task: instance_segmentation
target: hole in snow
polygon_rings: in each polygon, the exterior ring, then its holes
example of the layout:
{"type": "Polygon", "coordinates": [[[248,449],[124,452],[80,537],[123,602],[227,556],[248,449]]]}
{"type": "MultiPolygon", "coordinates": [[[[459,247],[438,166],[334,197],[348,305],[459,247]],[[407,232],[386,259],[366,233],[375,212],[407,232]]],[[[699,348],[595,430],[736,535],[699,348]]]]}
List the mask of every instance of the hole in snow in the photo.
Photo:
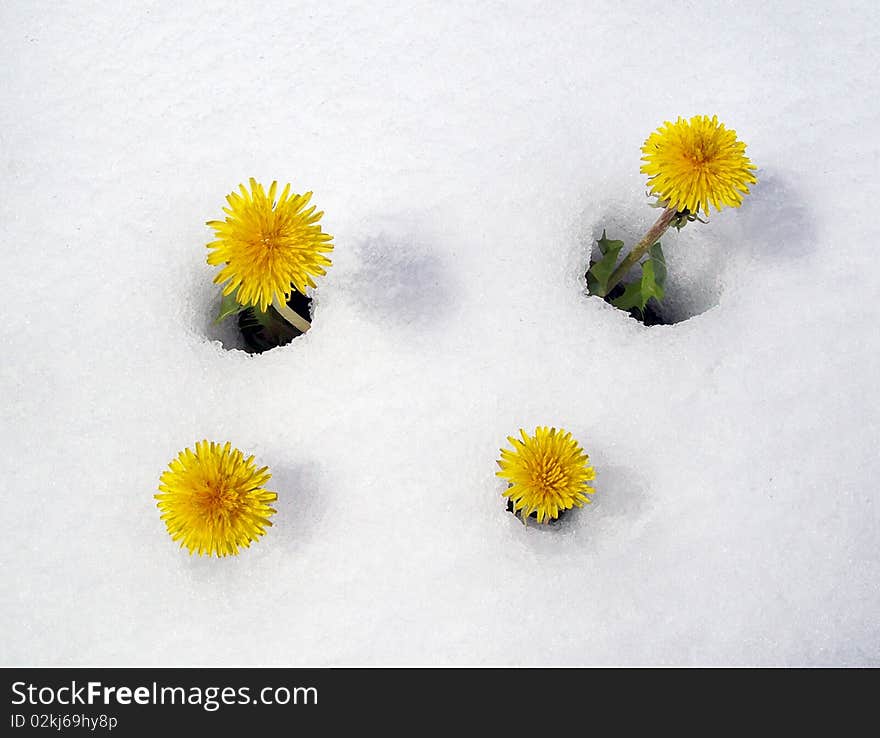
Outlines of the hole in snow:
{"type": "MultiPolygon", "coordinates": [[[[681,232],[671,228],[660,239],[667,268],[664,300],[659,304],[654,298],[648,301],[643,316],[631,315],[646,325],[667,325],[681,322],[702,313],[719,303],[721,267],[715,249],[707,246],[706,232],[698,232],[699,228],[708,229],[714,224],[704,225],[697,222],[688,224],[681,232]]],[[[648,208],[641,209],[637,216],[627,221],[621,215],[629,206],[623,205],[609,209],[593,225],[585,248],[590,257],[585,266],[585,271],[593,261],[602,257],[597,243],[604,230],[608,239],[621,240],[625,243],[619,259],[624,257],[653,223],[660,211],[648,208]]],[[[623,292],[624,285],[640,276],[640,267],[634,267],[623,282],[613,289],[606,300],[610,302],[623,292]]]]}
{"type": "MultiPolygon", "coordinates": [[[[809,210],[794,188],[779,174],[758,170],[758,182],[744,199],[742,206],[712,213],[708,223],[692,222],[679,231],[672,227],[660,238],[667,267],[665,295],[661,305],[652,299],[647,305],[652,311],[643,322],[647,324],[675,324],[701,314],[718,305],[725,285],[735,279],[749,259],[765,263],[772,260],[795,258],[807,254],[814,226],[809,210]]],[[[623,240],[625,245],[620,258],[640,239],[656,219],[658,211],[627,200],[606,207],[602,216],[591,223],[583,248],[594,260],[601,256],[597,243],[604,229],[608,238],[623,240]]],[[[641,273],[635,267],[630,273],[630,280],[641,273]]]]}
{"type": "MultiPolygon", "coordinates": [[[[235,315],[229,316],[219,323],[215,321],[221,302],[219,291],[209,307],[205,330],[206,337],[213,341],[219,341],[226,350],[238,349],[250,353],[261,353],[289,343],[302,334],[282,317],[270,306],[266,314],[258,315],[254,310],[249,308],[235,315]]],[[[293,290],[287,303],[289,307],[301,316],[311,321],[312,315],[312,299],[293,290]]]]}

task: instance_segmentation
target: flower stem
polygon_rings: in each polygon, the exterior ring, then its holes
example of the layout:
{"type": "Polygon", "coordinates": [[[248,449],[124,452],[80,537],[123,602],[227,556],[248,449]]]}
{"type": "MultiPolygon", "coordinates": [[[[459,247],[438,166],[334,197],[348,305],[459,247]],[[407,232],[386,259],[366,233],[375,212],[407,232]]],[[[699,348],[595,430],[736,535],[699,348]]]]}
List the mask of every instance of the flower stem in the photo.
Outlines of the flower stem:
{"type": "Polygon", "coordinates": [[[631,267],[635,265],[644,254],[659,240],[669,227],[678,212],[673,208],[667,208],[644,236],[633,248],[611,275],[607,283],[605,293],[606,295],[624,278],[631,267]]]}
{"type": "Polygon", "coordinates": [[[275,310],[288,322],[296,328],[302,333],[304,333],[309,330],[311,326],[310,322],[291,309],[288,305],[284,304],[275,296],[272,305],[275,310]]]}

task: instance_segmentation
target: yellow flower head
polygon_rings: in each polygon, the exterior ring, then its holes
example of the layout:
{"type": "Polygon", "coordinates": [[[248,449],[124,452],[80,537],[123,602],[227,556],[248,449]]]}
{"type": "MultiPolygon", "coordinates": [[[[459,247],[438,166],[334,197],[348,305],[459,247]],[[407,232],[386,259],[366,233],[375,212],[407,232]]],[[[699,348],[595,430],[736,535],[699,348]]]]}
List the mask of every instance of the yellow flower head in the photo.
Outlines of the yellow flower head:
{"type": "Polygon", "coordinates": [[[326,274],[325,267],[332,263],[324,254],[332,251],[332,236],[323,232],[318,223],[324,212],[315,212],[315,206],[305,209],[311,198],[311,191],[304,195],[290,194],[290,184],[286,185],[276,203],[275,196],[278,183],[273,181],[267,194],[262,185],[250,178],[250,193],[243,185],[239,185],[240,192],[233,192],[227,196],[229,207],[222,208],[227,215],[225,221],[210,221],[206,224],[214,229],[217,240],[207,244],[212,251],[206,260],[212,265],[225,265],[213,282],[226,282],[222,294],[227,295],[238,289],[237,300],[241,305],[258,307],[264,313],[276,297],[282,305],[290,297],[292,286],[304,295],[308,286],[315,287],[313,276],[326,274]]]}
{"type": "Polygon", "coordinates": [[[501,459],[497,461],[501,469],[495,474],[509,481],[510,487],[502,494],[513,502],[514,512],[520,511],[523,521],[534,512],[539,523],[558,518],[559,512],[591,502],[587,495],[594,493],[594,489],[588,486],[587,482],[595,479],[595,470],[589,464],[589,457],[569,433],[555,428],[537,427],[533,438],[520,428],[521,439],[507,437],[515,450],[501,449],[501,459]]]}
{"type": "Polygon", "coordinates": [[[702,209],[708,216],[710,201],[719,212],[723,206],[737,207],[741,206],[743,194],[749,194],[748,184],[758,182],[752,171],[756,168],[745,155],[745,144],[737,140],[735,131],[718,122],[717,116],[695,116],[687,120],[679,117],[675,124],[667,121],[647,138],[643,146],[641,172],[648,175],[651,190],[663,203],[679,212],[687,211],[695,215],[702,209]]]}
{"type": "Polygon", "coordinates": [[[265,533],[265,527],[273,525],[267,518],[277,511],[268,505],[277,499],[277,494],[262,488],[271,477],[266,467],[256,469],[252,457],[245,458],[240,450],[231,448],[230,442],[222,445],[204,440],[195,444],[195,452],[185,448],[169,465],[169,469],[162,473],[159,486],[160,494],[155,495],[170,535],[193,553],[222,556],[238,554],[240,545],[245,547],[265,533]]]}

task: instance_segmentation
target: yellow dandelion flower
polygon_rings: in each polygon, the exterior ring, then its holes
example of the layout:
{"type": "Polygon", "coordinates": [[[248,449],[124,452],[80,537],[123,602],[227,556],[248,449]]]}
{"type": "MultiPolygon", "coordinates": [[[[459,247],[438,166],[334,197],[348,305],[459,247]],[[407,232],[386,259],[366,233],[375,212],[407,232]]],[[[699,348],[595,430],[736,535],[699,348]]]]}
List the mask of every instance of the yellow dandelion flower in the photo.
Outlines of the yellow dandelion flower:
{"type": "Polygon", "coordinates": [[[515,450],[501,449],[501,459],[497,461],[500,468],[496,475],[507,480],[511,486],[502,494],[513,502],[514,512],[520,511],[523,521],[535,512],[539,523],[558,518],[560,512],[592,501],[586,496],[596,491],[586,483],[595,479],[595,471],[589,463],[589,457],[569,433],[561,429],[542,427],[537,427],[533,438],[520,428],[521,439],[507,437],[515,450]]]}
{"type": "Polygon", "coordinates": [[[756,168],[745,155],[745,144],[738,140],[735,131],[718,122],[717,116],[695,116],[687,120],[679,117],[675,124],[667,121],[647,138],[642,148],[642,173],[649,175],[648,183],[652,192],[668,207],[680,212],[698,213],[701,209],[708,215],[710,202],[719,212],[724,206],[737,207],[741,205],[743,195],[749,193],[748,185],[758,182],[752,171],[756,168]]]}
{"type": "Polygon", "coordinates": [[[169,469],[161,474],[159,488],[161,494],[155,495],[170,536],[193,553],[222,556],[238,554],[241,546],[247,547],[265,533],[265,528],[272,525],[268,518],[277,511],[268,505],[277,499],[277,494],[262,488],[270,478],[267,467],[256,468],[252,456],[245,458],[243,453],[228,442],[224,445],[204,440],[195,444],[195,452],[186,447],[169,465],[169,469]]]}
{"type": "Polygon", "coordinates": [[[207,258],[209,265],[225,265],[213,281],[225,284],[222,294],[227,295],[238,289],[236,299],[241,305],[258,307],[263,313],[274,300],[284,306],[293,288],[305,295],[307,287],[316,287],[313,277],[326,274],[325,268],[332,263],[324,254],[333,250],[332,235],[323,232],[318,223],[324,212],[315,212],[315,206],[306,209],[313,193],[290,194],[290,184],[286,185],[276,202],[277,182],[272,182],[267,193],[254,178],[250,178],[250,193],[243,184],[239,186],[240,192],[233,192],[227,196],[229,207],[222,208],[227,215],[225,221],[210,221],[206,224],[214,229],[217,240],[207,244],[212,251],[207,258]]]}

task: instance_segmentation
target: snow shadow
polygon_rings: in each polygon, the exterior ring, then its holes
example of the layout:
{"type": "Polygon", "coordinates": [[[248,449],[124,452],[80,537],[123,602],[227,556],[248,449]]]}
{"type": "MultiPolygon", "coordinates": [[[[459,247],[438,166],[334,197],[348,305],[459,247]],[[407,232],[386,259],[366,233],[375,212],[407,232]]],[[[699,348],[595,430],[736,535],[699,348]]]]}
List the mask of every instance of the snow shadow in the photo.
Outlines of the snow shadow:
{"type": "Polygon", "coordinates": [[[274,545],[279,545],[292,552],[301,548],[314,536],[327,507],[321,498],[319,488],[320,470],[315,462],[291,466],[273,465],[270,469],[272,476],[266,487],[279,495],[273,507],[278,511],[272,518],[273,528],[267,531],[266,538],[272,538],[274,545]]]}
{"type": "Polygon", "coordinates": [[[591,497],[593,501],[589,507],[594,525],[606,524],[633,523],[642,517],[647,507],[647,500],[644,482],[629,467],[597,467],[597,479],[592,483],[597,492],[591,497]]]}
{"type": "Polygon", "coordinates": [[[753,258],[796,259],[811,254],[815,249],[815,237],[816,225],[811,210],[795,186],[780,174],[772,171],[759,170],[755,173],[759,183],[751,187],[751,193],[745,197],[733,223],[742,235],[737,246],[748,250],[753,258]]]}
{"type": "Polygon", "coordinates": [[[393,235],[379,234],[356,243],[353,250],[358,263],[346,281],[352,300],[359,305],[365,314],[372,315],[376,320],[423,330],[443,324],[452,295],[451,272],[430,245],[412,235],[393,235]]]}

